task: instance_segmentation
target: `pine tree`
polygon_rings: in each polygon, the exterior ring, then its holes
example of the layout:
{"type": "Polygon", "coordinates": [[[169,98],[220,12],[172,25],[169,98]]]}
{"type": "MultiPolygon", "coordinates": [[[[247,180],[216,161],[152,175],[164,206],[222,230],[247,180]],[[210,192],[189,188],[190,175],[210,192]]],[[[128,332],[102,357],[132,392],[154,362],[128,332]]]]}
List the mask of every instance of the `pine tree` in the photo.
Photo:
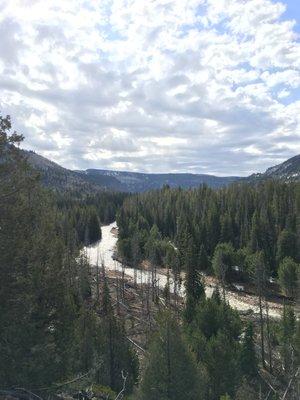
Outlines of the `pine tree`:
{"type": "Polygon", "coordinates": [[[296,332],[296,320],[295,316],[294,311],[291,307],[284,306],[282,319],[280,325],[280,349],[283,365],[283,369],[286,376],[288,377],[289,373],[294,367],[293,363],[294,361],[294,340],[296,332]]]}
{"type": "Polygon", "coordinates": [[[285,229],[280,232],[280,233],[277,244],[277,261],[278,263],[282,261],[283,259],[287,257],[291,257],[292,259],[296,259],[297,255],[297,251],[296,236],[294,233],[286,229],[285,229]]]}
{"type": "Polygon", "coordinates": [[[284,291],[287,296],[295,297],[297,293],[298,284],[298,280],[300,275],[300,264],[297,264],[292,258],[287,257],[282,260],[279,266],[278,273],[279,282],[282,290],[284,291]]]}
{"type": "Polygon", "coordinates": [[[228,336],[220,331],[216,336],[213,336],[207,345],[204,362],[209,376],[209,398],[213,400],[218,400],[221,395],[228,394],[232,397],[235,392],[239,378],[239,373],[238,369],[237,356],[238,353],[237,344],[233,342],[228,336]]]}
{"type": "Polygon", "coordinates": [[[126,393],[132,391],[133,387],[136,382],[138,373],[138,360],[135,353],[127,340],[123,326],[121,322],[117,320],[113,312],[109,290],[105,275],[102,291],[102,299],[101,322],[98,334],[99,351],[100,357],[103,362],[98,372],[98,382],[109,387],[115,391],[120,391],[123,385],[122,372],[127,375],[126,388],[126,393]]]}
{"type": "Polygon", "coordinates": [[[185,280],[186,296],[186,305],[184,313],[185,319],[188,321],[192,321],[196,305],[201,299],[205,297],[205,291],[204,286],[202,282],[199,270],[196,249],[193,241],[190,237],[185,257],[186,281],[185,280]]]}
{"type": "Polygon", "coordinates": [[[257,376],[258,370],[258,362],[256,356],[255,350],[254,339],[253,324],[248,322],[245,332],[242,343],[240,355],[240,366],[241,374],[246,377],[253,378],[257,376]]]}
{"type": "Polygon", "coordinates": [[[261,228],[259,215],[258,210],[255,210],[255,211],[252,217],[251,226],[251,231],[250,236],[249,247],[252,252],[256,252],[260,250],[261,250],[261,228]]]}
{"type": "Polygon", "coordinates": [[[88,229],[88,244],[96,242],[100,240],[101,238],[101,229],[99,223],[99,221],[96,210],[95,209],[91,209],[89,219],[87,227],[88,229]]]}
{"type": "Polygon", "coordinates": [[[209,266],[209,262],[207,254],[205,248],[203,244],[202,243],[200,248],[199,255],[199,260],[198,262],[200,270],[204,271],[208,270],[209,266]]]}
{"type": "Polygon", "coordinates": [[[266,279],[266,268],[264,260],[263,252],[256,252],[252,257],[251,261],[253,274],[253,278],[256,289],[256,291],[259,301],[260,330],[261,350],[261,354],[262,364],[265,368],[265,344],[264,325],[265,323],[263,313],[263,299],[265,295],[266,279]]]}
{"type": "Polygon", "coordinates": [[[225,285],[230,273],[230,268],[233,264],[233,257],[234,249],[230,243],[221,243],[216,246],[213,257],[212,264],[213,270],[215,274],[221,282],[222,287],[223,291],[223,301],[225,298],[225,285]]]}
{"type": "Polygon", "coordinates": [[[77,311],[75,303],[80,304],[79,294],[76,287],[76,256],[66,249],[55,210],[50,197],[43,192],[38,183],[36,175],[30,168],[17,146],[21,142],[22,136],[9,133],[11,126],[9,118],[0,118],[0,180],[2,184],[0,195],[0,268],[1,280],[0,303],[0,348],[1,352],[0,381],[7,386],[15,385],[48,384],[63,378],[72,371],[68,363],[71,356],[68,351],[74,338],[73,328],[77,318],[77,311]]]}
{"type": "Polygon", "coordinates": [[[174,318],[168,313],[163,313],[160,317],[158,331],[154,336],[150,345],[149,352],[144,373],[142,378],[140,390],[137,399],[142,400],[183,400],[201,400],[202,398],[199,386],[199,378],[195,363],[183,339],[179,328],[174,318]]]}

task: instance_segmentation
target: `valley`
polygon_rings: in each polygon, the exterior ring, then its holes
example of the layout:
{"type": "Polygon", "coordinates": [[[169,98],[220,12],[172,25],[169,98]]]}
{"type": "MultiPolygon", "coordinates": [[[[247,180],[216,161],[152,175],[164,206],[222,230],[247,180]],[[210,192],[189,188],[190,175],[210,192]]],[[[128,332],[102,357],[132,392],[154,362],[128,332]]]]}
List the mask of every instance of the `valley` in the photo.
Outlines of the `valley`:
{"type": "MultiPolygon", "coordinates": [[[[174,294],[174,290],[181,299],[185,296],[185,292],[183,283],[185,279],[185,274],[183,271],[180,276],[181,284],[175,290],[174,285],[174,278],[171,271],[169,279],[167,276],[167,270],[160,268],[156,268],[155,275],[149,268],[141,266],[137,269],[127,266],[116,259],[115,255],[117,242],[117,233],[118,231],[116,222],[101,227],[102,233],[102,238],[98,243],[85,247],[84,251],[93,269],[97,265],[101,268],[102,264],[107,272],[107,276],[112,278],[116,276],[122,277],[133,286],[153,286],[153,279],[155,279],[157,287],[162,292],[169,280],[170,293],[174,294]]],[[[253,294],[246,293],[242,290],[238,291],[233,291],[226,288],[226,301],[235,309],[242,313],[254,314],[259,315],[258,297],[253,294]]],[[[280,318],[283,311],[283,299],[277,302],[268,301],[268,310],[270,318],[280,318]]],[[[210,298],[213,292],[220,284],[212,277],[203,274],[202,277],[205,288],[206,296],[210,298]]]]}
{"type": "Polygon", "coordinates": [[[103,400],[158,400],[162,393],[175,392],[168,400],[182,400],[188,392],[187,400],[257,400],[258,393],[272,400],[282,399],[288,390],[288,400],[297,400],[300,352],[299,341],[300,328],[298,300],[300,259],[299,228],[300,186],[296,179],[297,158],[268,172],[268,176],[276,173],[278,178],[239,181],[217,187],[197,183],[191,188],[188,175],[163,176],[113,172],[114,179],[122,175],[122,185],[130,174],[130,182],[140,182],[129,190],[109,190],[110,172],[104,172],[105,184],[94,173],[87,179],[83,173],[65,169],[37,155],[29,155],[18,149],[23,137],[10,133],[10,119],[1,117],[0,156],[0,268],[1,280],[0,303],[0,343],[1,357],[6,363],[0,362],[0,400],[58,399],[103,400]],[[154,190],[146,190],[142,180],[152,182],[154,190]]]}
{"type": "Polygon", "coordinates": [[[300,0],[0,0],[0,400],[300,400],[300,0]]]}
{"type": "Polygon", "coordinates": [[[294,157],[276,166],[268,168],[264,173],[256,173],[247,177],[229,176],[217,176],[205,174],[177,173],[164,173],[160,174],[117,171],[98,169],[76,170],[71,170],[63,167],[32,151],[27,151],[23,150],[23,154],[27,159],[30,165],[40,173],[42,182],[47,188],[61,191],[72,190],[76,190],[87,193],[102,191],[115,191],[127,193],[134,193],[160,189],[166,185],[172,188],[180,187],[184,189],[195,188],[204,185],[215,189],[225,187],[235,183],[246,184],[258,184],[267,180],[276,180],[284,182],[296,182],[300,180],[300,155],[294,157]]]}

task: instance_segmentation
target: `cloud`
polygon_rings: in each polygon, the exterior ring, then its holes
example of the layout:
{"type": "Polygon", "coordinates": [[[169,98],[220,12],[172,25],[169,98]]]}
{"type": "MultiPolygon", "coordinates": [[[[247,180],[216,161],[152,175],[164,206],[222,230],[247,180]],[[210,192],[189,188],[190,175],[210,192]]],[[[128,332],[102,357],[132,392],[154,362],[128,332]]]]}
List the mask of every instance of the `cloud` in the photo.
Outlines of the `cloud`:
{"type": "Polygon", "coordinates": [[[11,115],[18,130],[26,135],[25,147],[33,149],[69,168],[116,168],[155,172],[194,172],[224,175],[248,174],[266,168],[300,152],[300,42],[295,30],[295,22],[283,19],[287,4],[268,0],[161,0],[145,2],[137,0],[53,1],[46,3],[41,0],[28,1],[8,0],[0,3],[0,112],[11,115]]]}

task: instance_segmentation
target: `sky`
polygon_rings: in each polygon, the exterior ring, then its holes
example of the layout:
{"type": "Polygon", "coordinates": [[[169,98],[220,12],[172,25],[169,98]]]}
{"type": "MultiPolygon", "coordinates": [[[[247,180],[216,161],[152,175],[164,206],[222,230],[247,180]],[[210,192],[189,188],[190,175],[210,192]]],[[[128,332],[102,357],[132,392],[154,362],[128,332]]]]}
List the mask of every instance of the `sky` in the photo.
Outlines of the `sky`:
{"type": "Polygon", "coordinates": [[[70,169],[96,168],[148,172],[188,172],[221,175],[247,175],[258,172],[300,153],[300,0],[50,0],[0,0],[0,114],[11,115],[14,128],[25,136],[24,148],[31,149],[70,169]]]}

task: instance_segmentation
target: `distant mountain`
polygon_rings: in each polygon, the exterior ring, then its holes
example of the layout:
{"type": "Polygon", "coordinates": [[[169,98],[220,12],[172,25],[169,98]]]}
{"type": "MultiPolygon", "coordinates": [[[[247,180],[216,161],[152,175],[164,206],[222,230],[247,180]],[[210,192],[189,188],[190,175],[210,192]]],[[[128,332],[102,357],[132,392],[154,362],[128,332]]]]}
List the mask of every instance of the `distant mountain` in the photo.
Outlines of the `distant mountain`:
{"type": "Polygon", "coordinates": [[[98,169],[91,169],[74,171],[64,168],[32,151],[26,151],[22,150],[31,165],[40,172],[42,181],[45,186],[61,190],[77,190],[91,192],[102,190],[107,190],[127,192],[142,192],[154,189],[158,189],[168,184],[171,187],[194,188],[199,186],[205,184],[213,188],[218,188],[223,187],[235,182],[256,183],[268,179],[277,179],[288,182],[295,181],[300,181],[300,155],[294,157],[276,166],[269,168],[263,173],[252,174],[250,177],[242,178],[233,176],[227,177],[218,177],[213,175],[182,173],[173,173],[157,174],[117,171],[98,169]]]}
{"type": "Polygon", "coordinates": [[[291,182],[300,181],[300,155],[297,155],[280,164],[269,168],[263,173],[252,174],[252,175],[245,179],[251,182],[260,181],[268,179],[274,179],[283,181],[287,182],[291,182]]]}
{"type": "Polygon", "coordinates": [[[183,173],[175,173],[153,174],[105,170],[91,169],[84,171],[80,171],[95,182],[100,178],[107,177],[116,179],[119,183],[121,190],[129,192],[142,192],[153,189],[158,189],[166,185],[172,187],[193,188],[205,184],[213,188],[218,188],[234,182],[240,179],[239,177],[219,177],[211,175],[183,173]]]}
{"type": "Polygon", "coordinates": [[[28,151],[22,150],[29,163],[38,171],[40,172],[42,181],[45,186],[54,188],[58,190],[67,190],[71,189],[88,191],[109,190],[127,192],[141,192],[153,189],[158,189],[166,185],[173,187],[191,188],[200,186],[202,184],[206,184],[211,187],[216,188],[225,186],[241,178],[235,177],[219,177],[211,175],[199,174],[178,173],[162,174],[154,174],[93,169],[79,170],[73,171],[62,167],[56,163],[32,151],[28,151]]]}
{"type": "Polygon", "coordinates": [[[88,192],[113,189],[116,190],[120,190],[119,183],[116,179],[104,176],[95,182],[93,178],[81,173],[64,168],[52,161],[32,151],[28,151],[22,150],[30,165],[40,173],[42,182],[44,186],[58,190],[76,190],[88,192]]]}

